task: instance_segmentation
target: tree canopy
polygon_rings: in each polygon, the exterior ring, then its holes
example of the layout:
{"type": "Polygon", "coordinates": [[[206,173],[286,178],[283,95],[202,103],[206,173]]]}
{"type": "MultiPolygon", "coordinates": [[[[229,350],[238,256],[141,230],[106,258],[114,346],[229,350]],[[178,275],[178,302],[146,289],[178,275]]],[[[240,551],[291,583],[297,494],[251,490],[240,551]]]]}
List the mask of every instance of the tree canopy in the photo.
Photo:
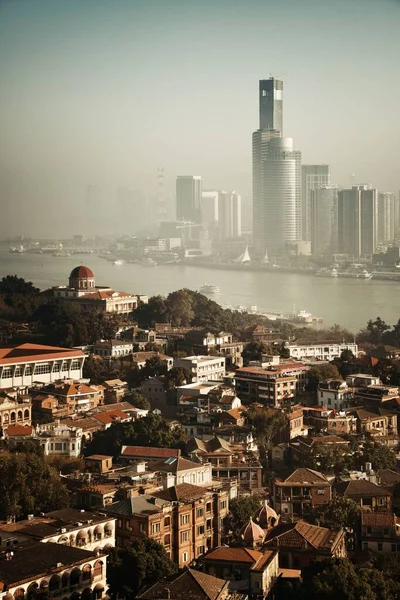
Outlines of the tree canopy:
{"type": "Polygon", "coordinates": [[[15,451],[4,451],[0,453],[0,519],[6,519],[9,515],[14,515],[19,518],[31,513],[44,512],[66,507],[69,503],[67,489],[61,482],[58,471],[48,463],[42,453],[41,449],[32,444],[28,444],[21,450],[15,451]]]}
{"type": "Polygon", "coordinates": [[[39,294],[40,290],[34,286],[32,282],[28,282],[21,278],[16,275],[7,275],[1,279],[0,284],[0,294],[9,294],[13,295],[17,294],[26,295],[35,295],[39,294]]]}
{"type": "Polygon", "coordinates": [[[120,453],[122,445],[152,446],[156,447],[179,448],[183,446],[184,440],[183,431],[179,428],[171,428],[165,419],[160,415],[150,413],[145,417],[141,418],[133,422],[115,423],[105,430],[96,432],[91,440],[85,449],[85,455],[101,453],[117,457],[120,453]]]}
{"type": "Polygon", "coordinates": [[[339,371],[335,365],[329,363],[325,363],[320,365],[315,365],[309,370],[308,375],[308,389],[311,391],[316,390],[320,381],[323,381],[329,379],[341,379],[339,371]]]}
{"type": "Polygon", "coordinates": [[[157,582],[176,573],[178,569],[175,563],[170,560],[163,546],[156,541],[150,538],[146,538],[142,540],[132,540],[130,547],[126,549],[114,548],[110,550],[107,568],[107,578],[109,586],[109,593],[112,599],[125,598],[128,600],[133,600],[140,589],[144,585],[157,582]]]}
{"type": "Polygon", "coordinates": [[[249,522],[250,519],[260,506],[260,501],[254,496],[244,496],[240,498],[235,498],[230,501],[230,512],[227,519],[229,528],[233,533],[233,537],[237,538],[239,532],[244,525],[249,522]]]}

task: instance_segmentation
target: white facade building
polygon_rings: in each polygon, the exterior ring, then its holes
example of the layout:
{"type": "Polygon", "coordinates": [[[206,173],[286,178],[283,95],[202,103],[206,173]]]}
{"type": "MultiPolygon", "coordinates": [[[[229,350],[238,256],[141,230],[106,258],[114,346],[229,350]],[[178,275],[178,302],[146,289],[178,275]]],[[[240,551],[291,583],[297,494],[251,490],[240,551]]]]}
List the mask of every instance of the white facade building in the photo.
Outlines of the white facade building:
{"type": "Polygon", "coordinates": [[[311,359],[325,361],[331,361],[339,357],[344,350],[350,350],[356,357],[358,354],[358,345],[355,343],[341,343],[331,342],[309,343],[300,343],[287,343],[286,346],[290,353],[290,357],[300,360],[307,359],[311,359]]]}
{"type": "Polygon", "coordinates": [[[79,427],[72,427],[62,424],[59,421],[57,422],[41,425],[38,432],[38,437],[40,444],[45,456],[52,455],[59,455],[76,458],[81,455],[83,430],[79,427]]]}
{"type": "Polygon", "coordinates": [[[331,380],[328,381],[320,382],[317,392],[318,406],[325,407],[329,409],[334,409],[340,411],[347,407],[351,396],[352,395],[345,381],[331,380]]]}
{"type": "Polygon", "coordinates": [[[47,384],[65,378],[78,380],[82,378],[82,372],[85,356],[81,350],[26,343],[12,348],[0,348],[0,388],[29,387],[37,382],[47,384]]]}
{"type": "Polygon", "coordinates": [[[225,364],[225,357],[197,356],[189,356],[191,357],[179,358],[174,358],[174,367],[186,369],[190,374],[193,382],[200,382],[220,380],[224,377],[226,369],[225,364]]]}

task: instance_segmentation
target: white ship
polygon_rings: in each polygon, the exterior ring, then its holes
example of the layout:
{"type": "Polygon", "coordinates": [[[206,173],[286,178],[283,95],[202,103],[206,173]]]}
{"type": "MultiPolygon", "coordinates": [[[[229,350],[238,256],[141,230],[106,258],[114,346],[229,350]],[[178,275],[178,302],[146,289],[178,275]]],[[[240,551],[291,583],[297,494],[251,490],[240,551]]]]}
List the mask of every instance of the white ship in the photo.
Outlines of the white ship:
{"type": "Polygon", "coordinates": [[[203,285],[202,285],[200,289],[200,293],[207,294],[218,294],[220,291],[219,287],[214,285],[205,284],[203,285]]]}
{"type": "Polygon", "coordinates": [[[113,264],[117,266],[123,265],[124,263],[124,261],[119,259],[114,261],[113,260],[113,264]]]}

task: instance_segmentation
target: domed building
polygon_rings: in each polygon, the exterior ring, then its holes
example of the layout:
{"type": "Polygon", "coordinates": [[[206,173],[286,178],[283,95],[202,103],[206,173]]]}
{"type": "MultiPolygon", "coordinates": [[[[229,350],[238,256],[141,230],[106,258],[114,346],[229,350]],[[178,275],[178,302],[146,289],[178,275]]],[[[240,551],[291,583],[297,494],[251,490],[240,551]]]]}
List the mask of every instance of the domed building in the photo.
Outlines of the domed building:
{"type": "Polygon", "coordinates": [[[254,547],[258,546],[262,544],[266,535],[264,530],[256,523],[255,523],[251,517],[249,521],[240,531],[240,536],[242,540],[244,545],[248,547],[254,547]]]}
{"type": "Polygon", "coordinates": [[[269,506],[267,500],[266,500],[262,506],[257,510],[253,517],[254,521],[264,530],[268,530],[272,528],[279,523],[279,516],[273,508],[269,506]]]}
{"type": "Polygon", "coordinates": [[[96,286],[94,274],[92,270],[86,266],[81,265],[74,268],[70,273],[68,286],[58,286],[53,288],[53,294],[57,298],[78,303],[81,308],[86,311],[97,310],[108,313],[115,313],[123,316],[131,314],[138,306],[139,301],[146,303],[149,299],[145,296],[134,295],[126,292],[116,291],[109,287],[105,286],[96,286]]]}

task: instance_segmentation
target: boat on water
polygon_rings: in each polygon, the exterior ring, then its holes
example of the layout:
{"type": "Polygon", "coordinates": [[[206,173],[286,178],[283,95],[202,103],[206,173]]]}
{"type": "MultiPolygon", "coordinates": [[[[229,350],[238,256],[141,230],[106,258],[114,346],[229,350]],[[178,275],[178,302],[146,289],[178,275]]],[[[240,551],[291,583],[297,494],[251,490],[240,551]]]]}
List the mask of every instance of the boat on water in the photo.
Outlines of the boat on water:
{"type": "Polygon", "coordinates": [[[203,284],[200,289],[200,293],[207,294],[218,294],[220,291],[219,287],[214,285],[204,284],[203,284]]]}
{"type": "Polygon", "coordinates": [[[124,261],[120,259],[116,260],[114,260],[113,263],[114,265],[119,266],[124,264],[124,261]]]}
{"type": "Polygon", "coordinates": [[[349,278],[369,280],[374,276],[370,272],[365,269],[361,269],[357,267],[351,267],[342,271],[337,269],[338,268],[334,267],[329,268],[323,268],[316,272],[316,276],[319,277],[349,278]]]}
{"type": "Polygon", "coordinates": [[[21,254],[25,252],[25,247],[24,249],[23,245],[20,245],[16,247],[10,247],[9,250],[10,253],[16,253],[21,254]]]}
{"type": "Polygon", "coordinates": [[[317,277],[336,277],[340,276],[338,270],[334,267],[332,268],[323,268],[317,271],[316,274],[317,277]]]}
{"type": "Polygon", "coordinates": [[[150,257],[144,257],[140,262],[141,265],[145,267],[153,267],[157,266],[157,262],[150,257]]]}

